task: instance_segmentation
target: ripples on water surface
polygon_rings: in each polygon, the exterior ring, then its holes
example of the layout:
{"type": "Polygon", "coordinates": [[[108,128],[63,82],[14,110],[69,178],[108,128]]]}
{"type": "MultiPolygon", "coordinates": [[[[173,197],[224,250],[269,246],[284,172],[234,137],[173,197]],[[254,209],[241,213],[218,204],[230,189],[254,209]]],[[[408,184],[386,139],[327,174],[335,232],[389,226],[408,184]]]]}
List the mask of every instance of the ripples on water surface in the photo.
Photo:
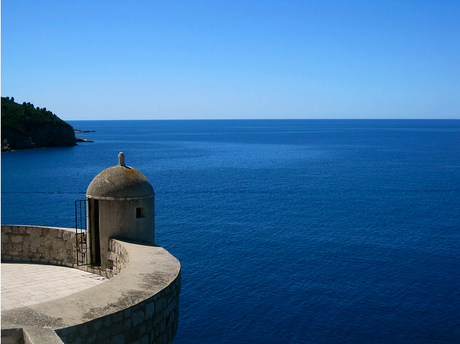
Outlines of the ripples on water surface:
{"type": "Polygon", "coordinates": [[[69,148],[27,150],[2,154],[2,223],[74,227],[73,200],[84,198],[87,186],[97,173],[116,164],[118,151],[126,152],[126,163],[143,172],[154,186],[156,194],[156,241],[182,262],[182,286],[179,331],[174,344],[189,343],[460,343],[460,234],[460,121],[320,121],[251,121],[80,121],[71,123],[75,128],[97,132],[77,135],[96,141],[69,148]]]}

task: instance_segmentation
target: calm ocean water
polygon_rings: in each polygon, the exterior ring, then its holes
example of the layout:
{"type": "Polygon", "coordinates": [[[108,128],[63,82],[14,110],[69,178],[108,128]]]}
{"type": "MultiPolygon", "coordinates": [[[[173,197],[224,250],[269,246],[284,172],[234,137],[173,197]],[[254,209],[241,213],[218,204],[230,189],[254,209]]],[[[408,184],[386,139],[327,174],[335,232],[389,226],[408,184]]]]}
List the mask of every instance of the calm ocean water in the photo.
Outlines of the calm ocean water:
{"type": "Polygon", "coordinates": [[[180,260],[182,265],[182,286],[179,331],[174,344],[212,343],[460,343],[460,120],[233,120],[227,121],[72,121],[74,128],[96,132],[76,135],[96,141],[75,147],[31,150],[2,153],[2,223],[74,227],[74,200],[84,199],[87,187],[98,172],[116,164],[119,151],[125,152],[127,165],[133,166],[148,177],[156,192],[156,241],[180,260]]]}

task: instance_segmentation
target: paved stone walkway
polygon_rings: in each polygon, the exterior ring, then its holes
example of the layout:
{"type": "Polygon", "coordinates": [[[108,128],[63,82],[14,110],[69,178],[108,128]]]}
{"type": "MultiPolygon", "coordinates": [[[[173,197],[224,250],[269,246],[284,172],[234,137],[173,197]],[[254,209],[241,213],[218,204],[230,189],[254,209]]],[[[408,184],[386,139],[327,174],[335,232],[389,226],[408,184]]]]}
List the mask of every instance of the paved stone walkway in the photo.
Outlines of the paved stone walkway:
{"type": "Polygon", "coordinates": [[[71,268],[59,266],[38,264],[16,263],[1,263],[1,310],[7,310],[55,300],[92,287],[100,283],[104,283],[107,279],[99,275],[94,274],[71,268]]]}

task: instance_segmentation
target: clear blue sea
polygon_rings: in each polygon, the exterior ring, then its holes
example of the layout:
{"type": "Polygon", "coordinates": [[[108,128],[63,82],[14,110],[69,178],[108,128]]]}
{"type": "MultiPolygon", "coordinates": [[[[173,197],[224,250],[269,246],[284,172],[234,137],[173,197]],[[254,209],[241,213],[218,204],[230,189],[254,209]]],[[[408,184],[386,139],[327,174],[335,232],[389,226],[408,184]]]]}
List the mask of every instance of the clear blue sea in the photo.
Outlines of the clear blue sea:
{"type": "Polygon", "coordinates": [[[76,135],[95,141],[68,148],[52,148],[1,153],[2,223],[74,227],[74,200],[83,199],[89,183],[100,171],[117,164],[119,151],[125,152],[127,164],[141,171],[151,181],[156,193],[156,241],[180,260],[182,265],[182,286],[179,330],[174,344],[236,343],[460,343],[460,120],[211,120],[205,121],[72,121],[74,128],[96,132],[76,135]]]}

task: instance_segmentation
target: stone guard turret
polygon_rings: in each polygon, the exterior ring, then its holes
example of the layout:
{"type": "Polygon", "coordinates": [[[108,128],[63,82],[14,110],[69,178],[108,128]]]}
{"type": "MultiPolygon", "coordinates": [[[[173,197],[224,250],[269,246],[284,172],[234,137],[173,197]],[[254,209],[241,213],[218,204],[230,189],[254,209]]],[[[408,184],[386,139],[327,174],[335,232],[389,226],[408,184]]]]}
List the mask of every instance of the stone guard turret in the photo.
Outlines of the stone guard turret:
{"type": "Polygon", "coordinates": [[[111,237],[151,244],[155,244],[154,201],[154,190],[150,182],[142,173],[135,169],[125,165],[125,156],[121,151],[118,165],[108,168],[97,175],[90,184],[86,193],[88,209],[88,224],[91,253],[91,264],[107,267],[107,260],[108,242],[111,237]]]}

